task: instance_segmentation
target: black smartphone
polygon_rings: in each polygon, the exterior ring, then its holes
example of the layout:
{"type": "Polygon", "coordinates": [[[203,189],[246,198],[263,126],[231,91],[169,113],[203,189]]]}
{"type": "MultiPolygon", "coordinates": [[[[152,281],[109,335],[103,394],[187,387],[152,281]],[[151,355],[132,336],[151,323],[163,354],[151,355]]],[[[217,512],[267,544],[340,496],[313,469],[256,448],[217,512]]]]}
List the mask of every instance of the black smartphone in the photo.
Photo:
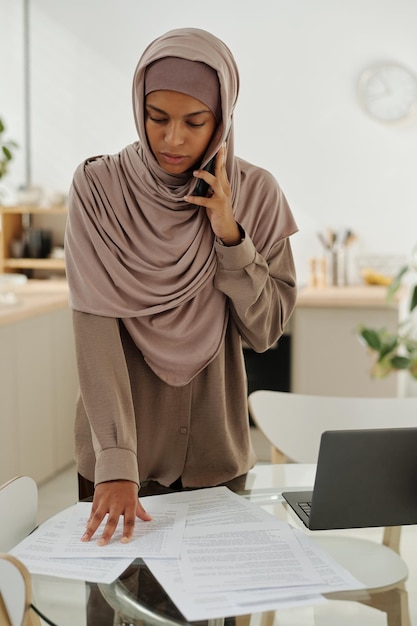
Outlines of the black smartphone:
{"type": "MultiPolygon", "coordinates": [[[[199,196],[206,197],[209,187],[209,185],[202,179],[198,179],[193,195],[199,196]]],[[[214,171],[216,155],[207,163],[208,164],[202,169],[212,174],[214,174],[214,171]]]]}

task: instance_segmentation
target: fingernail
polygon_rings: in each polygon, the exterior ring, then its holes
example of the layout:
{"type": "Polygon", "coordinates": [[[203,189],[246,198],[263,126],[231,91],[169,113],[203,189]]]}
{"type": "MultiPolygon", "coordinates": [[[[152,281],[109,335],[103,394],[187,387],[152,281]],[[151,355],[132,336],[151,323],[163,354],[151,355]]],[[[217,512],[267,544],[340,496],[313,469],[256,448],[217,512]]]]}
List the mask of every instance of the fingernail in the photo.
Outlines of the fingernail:
{"type": "Polygon", "coordinates": [[[106,542],[104,538],[100,538],[97,543],[100,547],[101,546],[105,545],[106,542]]]}
{"type": "Polygon", "coordinates": [[[86,533],[81,537],[81,541],[88,541],[89,539],[89,537],[87,533],[86,533]]]}
{"type": "Polygon", "coordinates": [[[126,536],[124,536],[123,538],[122,536],[121,543],[128,543],[130,540],[130,538],[126,536]]]}

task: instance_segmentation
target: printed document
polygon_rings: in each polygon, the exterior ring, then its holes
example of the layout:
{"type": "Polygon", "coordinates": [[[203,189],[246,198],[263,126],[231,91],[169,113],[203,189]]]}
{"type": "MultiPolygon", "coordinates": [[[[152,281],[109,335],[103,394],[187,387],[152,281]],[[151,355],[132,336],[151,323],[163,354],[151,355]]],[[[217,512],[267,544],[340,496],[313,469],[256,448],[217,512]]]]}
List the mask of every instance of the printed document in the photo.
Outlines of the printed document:
{"type": "Polygon", "coordinates": [[[140,499],[153,518],[152,522],[137,522],[133,540],[127,544],[121,544],[121,526],[108,546],[97,546],[100,530],[90,542],[84,543],[81,538],[92,504],[80,503],[49,520],[16,547],[11,553],[24,562],[30,572],[110,584],[137,558],[141,557],[186,619],[194,621],[263,611],[325,601],[322,594],[328,592],[363,588],[362,584],[354,578],[301,531],[278,519],[257,505],[223,487],[217,487],[147,497],[140,499]]]}

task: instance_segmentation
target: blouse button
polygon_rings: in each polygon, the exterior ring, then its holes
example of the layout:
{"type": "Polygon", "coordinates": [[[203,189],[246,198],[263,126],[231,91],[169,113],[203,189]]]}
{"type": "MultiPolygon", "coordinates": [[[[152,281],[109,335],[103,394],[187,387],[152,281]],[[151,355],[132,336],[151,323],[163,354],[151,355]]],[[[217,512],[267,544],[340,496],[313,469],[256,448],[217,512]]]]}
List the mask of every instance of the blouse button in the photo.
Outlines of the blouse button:
{"type": "Polygon", "coordinates": [[[188,429],[185,427],[181,427],[180,429],[180,433],[185,435],[186,434],[188,429]]]}

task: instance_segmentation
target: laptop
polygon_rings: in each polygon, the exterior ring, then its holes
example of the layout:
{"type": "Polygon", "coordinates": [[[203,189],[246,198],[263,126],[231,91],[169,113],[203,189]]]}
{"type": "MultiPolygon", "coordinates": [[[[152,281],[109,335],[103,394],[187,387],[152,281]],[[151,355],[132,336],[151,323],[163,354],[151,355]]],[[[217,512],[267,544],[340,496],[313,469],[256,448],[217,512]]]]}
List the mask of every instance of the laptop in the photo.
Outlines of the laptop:
{"type": "Polygon", "coordinates": [[[313,491],[282,492],[283,497],[309,530],[322,530],[352,528],[377,527],[417,524],[417,428],[370,429],[325,431],[321,437],[317,468],[313,491]]]}

